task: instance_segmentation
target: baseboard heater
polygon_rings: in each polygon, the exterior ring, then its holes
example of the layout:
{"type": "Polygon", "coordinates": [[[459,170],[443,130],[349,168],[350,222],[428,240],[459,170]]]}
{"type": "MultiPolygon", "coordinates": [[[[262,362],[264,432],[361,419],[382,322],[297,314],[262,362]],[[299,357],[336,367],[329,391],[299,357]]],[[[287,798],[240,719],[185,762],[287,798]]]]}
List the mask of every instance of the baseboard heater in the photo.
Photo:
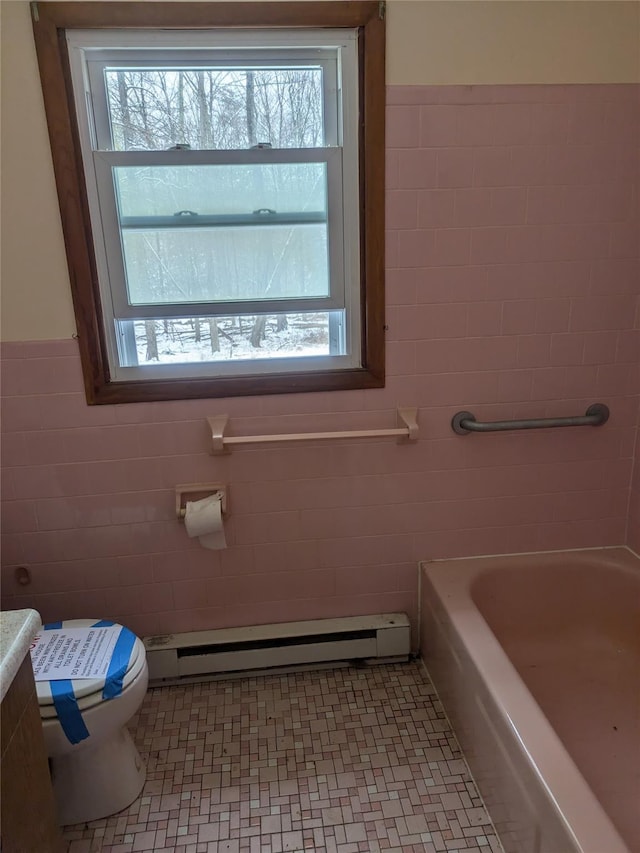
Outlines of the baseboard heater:
{"type": "Polygon", "coordinates": [[[198,680],[251,672],[354,662],[376,663],[406,660],[410,653],[410,624],[406,614],[393,613],[368,616],[317,620],[154,636],[144,638],[151,684],[198,680]]]}

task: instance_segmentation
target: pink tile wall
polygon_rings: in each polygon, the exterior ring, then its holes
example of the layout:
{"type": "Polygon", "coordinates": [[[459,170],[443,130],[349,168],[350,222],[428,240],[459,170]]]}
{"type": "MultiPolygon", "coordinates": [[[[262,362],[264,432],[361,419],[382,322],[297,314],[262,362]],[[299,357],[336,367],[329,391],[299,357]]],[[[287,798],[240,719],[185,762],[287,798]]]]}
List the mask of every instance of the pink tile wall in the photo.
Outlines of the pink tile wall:
{"type": "MultiPolygon", "coordinates": [[[[418,559],[619,544],[625,541],[638,407],[640,327],[638,320],[637,162],[638,86],[393,87],[388,91],[387,260],[388,379],[386,389],[222,400],[86,407],[75,341],[6,344],[3,349],[3,607],[35,606],[47,619],[95,616],[118,618],[142,634],[401,610],[416,616],[418,559]],[[389,440],[239,449],[226,458],[209,456],[205,416],[228,412],[236,434],[393,426],[396,406],[418,405],[422,437],[416,446],[399,446],[389,440]],[[189,540],[174,515],[174,484],[217,480],[231,484],[228,549],[211,553],[189,540]],[[611,406],[607,427],[456,437],[448,426],[455,411],[469,408],[482,419],[579,414],[596,400],[611,406]],[[32,584],[19,587],[13,573],[20,564],[30,567],[32,584]]],[[[637,477],[631,527],[638,541],[640,503],[637,477]]]]}

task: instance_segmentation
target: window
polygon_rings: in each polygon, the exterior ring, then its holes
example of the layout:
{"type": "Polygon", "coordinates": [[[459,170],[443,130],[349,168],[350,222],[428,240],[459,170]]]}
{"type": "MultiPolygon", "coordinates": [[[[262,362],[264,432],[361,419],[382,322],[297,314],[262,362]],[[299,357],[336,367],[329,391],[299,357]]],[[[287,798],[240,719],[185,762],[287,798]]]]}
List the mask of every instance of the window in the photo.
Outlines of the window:
{"type": "Polygon", "coordinates": [[[58,189],[88,401],[92,403],[375,387],[383,385],[384,24],[380,4],[363,1],[342,9],[343,3],[127,3],[114,5],[77,2],[41,4],[34,9],[34,26],[58,189]]]}

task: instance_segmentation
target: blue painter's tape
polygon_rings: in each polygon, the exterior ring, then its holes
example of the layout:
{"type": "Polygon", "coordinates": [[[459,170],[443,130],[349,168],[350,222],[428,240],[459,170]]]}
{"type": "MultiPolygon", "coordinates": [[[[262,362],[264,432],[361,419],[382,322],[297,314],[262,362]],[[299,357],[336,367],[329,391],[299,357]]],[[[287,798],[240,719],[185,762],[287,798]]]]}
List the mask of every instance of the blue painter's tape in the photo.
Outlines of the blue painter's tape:
{"type": "Polygon", "coordinates": [[[89,732],[85,724],[74,693],[71,680],[59,680],[50,682],[54,704],[59,722],[67,738],[72,744],[76,744],[89,737],[89,732]]]}
{"type": "Polygon", "coordinates": [[[122,627],[121,631],[113,651],[102,695],[104,699],[111,699],[121,694],[123,687],[123,680],[128,668],[130,658],[137,637],[126,627],[122,627]]]}
{"type": "MultiPolygon", "coordinates": [[[[130,658],[136,638],[134,634],[123,626],[113,651],[110,665],[108,670],[102,695],[104,699],[111,699],[121,694],[123,687],[123,680],[128,668],[130,658]]],[[[112,621],[102,620],[91,627],[108,627],[114,625],[112,621]]]]}
{"type": "MultiPolygon", "coordinates": [[[[67,738],[72,744],[76,744],[89,737],[89,733],[82,717],[73,689],[71,680],[49,681],[54,705],[59,722],[67,738]]],[[[53,630],[62,628],[62,622],[46,624],[44,630],[53,630]]]]}

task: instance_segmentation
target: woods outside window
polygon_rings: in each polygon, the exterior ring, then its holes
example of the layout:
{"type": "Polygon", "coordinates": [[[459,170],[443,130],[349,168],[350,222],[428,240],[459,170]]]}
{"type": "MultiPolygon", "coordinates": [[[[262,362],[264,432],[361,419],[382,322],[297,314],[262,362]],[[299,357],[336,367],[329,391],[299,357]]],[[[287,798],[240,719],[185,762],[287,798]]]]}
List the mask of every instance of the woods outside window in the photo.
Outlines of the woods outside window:
{"type": "Polygon", "coordinates": [[[34,8],[34,26],[64,230],[88,401],[100,403],[369,387],[379,387],[384,381],[383,322],[384,30],[379,3],[304,3],[155,4],[43,3],[34,8]]]}

